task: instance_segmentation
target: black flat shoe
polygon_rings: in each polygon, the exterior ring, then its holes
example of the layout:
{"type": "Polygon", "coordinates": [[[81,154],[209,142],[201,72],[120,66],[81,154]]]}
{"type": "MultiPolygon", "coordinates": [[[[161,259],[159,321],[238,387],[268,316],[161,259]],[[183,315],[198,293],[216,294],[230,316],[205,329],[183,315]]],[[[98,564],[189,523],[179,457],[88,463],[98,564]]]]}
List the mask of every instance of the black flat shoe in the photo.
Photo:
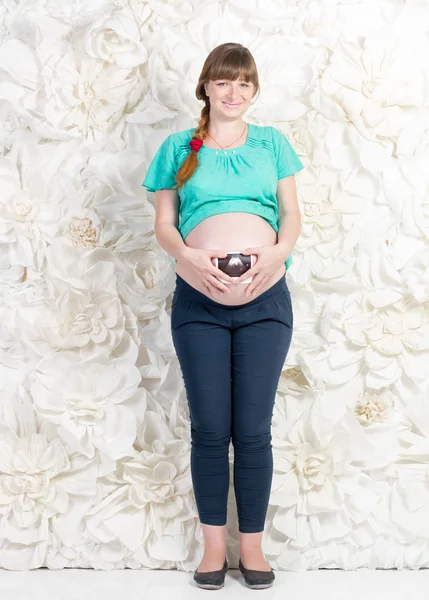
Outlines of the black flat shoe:
{"type": "Polygon", "coordinates": [[[262,589],[267,588],[272,586],[275,578],[275,575],[273,571],[262,571],[246,569],[243,565],[240,557],[239,562],[239,568],[244,577],[245,582],[246,586],[252,589],[262,589]]]}
{"type": "Polygon", "coordinates": [[[216,571],[206,572],[201,573],[196,570],[194,573],[194,580],[198,587],[205,589],[221,589],[224,585],[225,575],[228,569],[227,559],[225,558],[224,565],[222,569],[216,571]]]}

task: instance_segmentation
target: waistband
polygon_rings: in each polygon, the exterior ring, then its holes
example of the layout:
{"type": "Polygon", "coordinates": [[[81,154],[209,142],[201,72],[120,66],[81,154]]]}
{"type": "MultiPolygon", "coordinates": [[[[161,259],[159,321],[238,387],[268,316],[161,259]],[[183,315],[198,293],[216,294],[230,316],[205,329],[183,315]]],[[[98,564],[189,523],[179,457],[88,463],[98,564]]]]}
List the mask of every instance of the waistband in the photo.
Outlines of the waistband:
{"type": "Polygon", "coordinates": [[[287,288],[286,280],[284,275],[275,283],[269,288],[261,294],[246,303],[233,305],[228,305],[217,302],[204,294],[192,286],[179,275],[176,273],[176,291],[184,292],[192,296],[197,300],[213,306],[228,310],[236,310],[243,307],[250,307],[264,301],[267,298],[281,290],[286,290],[287,288]]]}

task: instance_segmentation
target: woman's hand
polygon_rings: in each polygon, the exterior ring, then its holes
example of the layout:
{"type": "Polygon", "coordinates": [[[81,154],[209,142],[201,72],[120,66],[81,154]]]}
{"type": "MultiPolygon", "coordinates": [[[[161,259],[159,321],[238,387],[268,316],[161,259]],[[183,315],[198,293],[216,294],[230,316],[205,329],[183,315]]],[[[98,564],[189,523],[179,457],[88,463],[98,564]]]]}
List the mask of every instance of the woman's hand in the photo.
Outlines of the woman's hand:
{"type": "Polygon", "coordinates": [[[248,248],[241,253],[247,255],[256,255],[257,259],[253,267],[241,275],[235,282],[237,284],[250,277],[254,278],[247,286],[245,293],[246,296],[250,296],[253,293],[259,293],[266,283],[285,262],[284,252],[280,251],[277,245],[264,247],[248,248]]]}
{"type": "Polygon", "coordinates": [[[217,250],[207,249],[198,249],[187,247],[179,262],[186,265],[191,271],[195,277],[203,286],[206,291],[220,293],[229,292],[229,286],[218,280],[220,279],[234,283],[234,279],[216,267],[211,260],[213,257],[222,258],[226,257],[228,253],[217,250]]]}

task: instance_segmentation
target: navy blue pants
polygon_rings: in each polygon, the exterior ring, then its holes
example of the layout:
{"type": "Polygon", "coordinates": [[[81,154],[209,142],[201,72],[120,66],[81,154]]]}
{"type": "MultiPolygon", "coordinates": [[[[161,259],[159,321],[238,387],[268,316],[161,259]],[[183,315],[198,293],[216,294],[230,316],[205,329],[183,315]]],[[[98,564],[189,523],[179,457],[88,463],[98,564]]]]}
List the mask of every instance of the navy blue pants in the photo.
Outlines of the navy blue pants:
{"type": "Polygon", "coordinates": [[[191,475],[199,517],[202,524],[225,525],[227,521],[227,505],[229,485],[229,448],[231,438],[234,450],[234,483],[239,529],[243,533],[263,532],[272,482],[273,464],[271,426],[275,397],[279,379],[291,341],[293,325],[293,314],[290,294],[284,276],[266,291],[244,304],[229,306],[216,302],[190,285],[176,273],[176,288],[173,295],[171,317],[172,338],[180,366],[187,396],[191,425],[191,475]]]}

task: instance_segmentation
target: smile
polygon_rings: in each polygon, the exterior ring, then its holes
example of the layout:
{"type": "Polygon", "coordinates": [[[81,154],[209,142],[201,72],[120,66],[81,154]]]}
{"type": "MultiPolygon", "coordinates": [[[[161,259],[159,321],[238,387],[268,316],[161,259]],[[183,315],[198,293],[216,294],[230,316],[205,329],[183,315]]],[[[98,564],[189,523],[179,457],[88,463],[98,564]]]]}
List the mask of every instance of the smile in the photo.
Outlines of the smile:
{"type": "Polygon", "coordinates": [[[241,103],[232,104],[227,102],[223,102],[226,106],[234,108],[235,107],[237,107],[241,105],[241,103]]]}

